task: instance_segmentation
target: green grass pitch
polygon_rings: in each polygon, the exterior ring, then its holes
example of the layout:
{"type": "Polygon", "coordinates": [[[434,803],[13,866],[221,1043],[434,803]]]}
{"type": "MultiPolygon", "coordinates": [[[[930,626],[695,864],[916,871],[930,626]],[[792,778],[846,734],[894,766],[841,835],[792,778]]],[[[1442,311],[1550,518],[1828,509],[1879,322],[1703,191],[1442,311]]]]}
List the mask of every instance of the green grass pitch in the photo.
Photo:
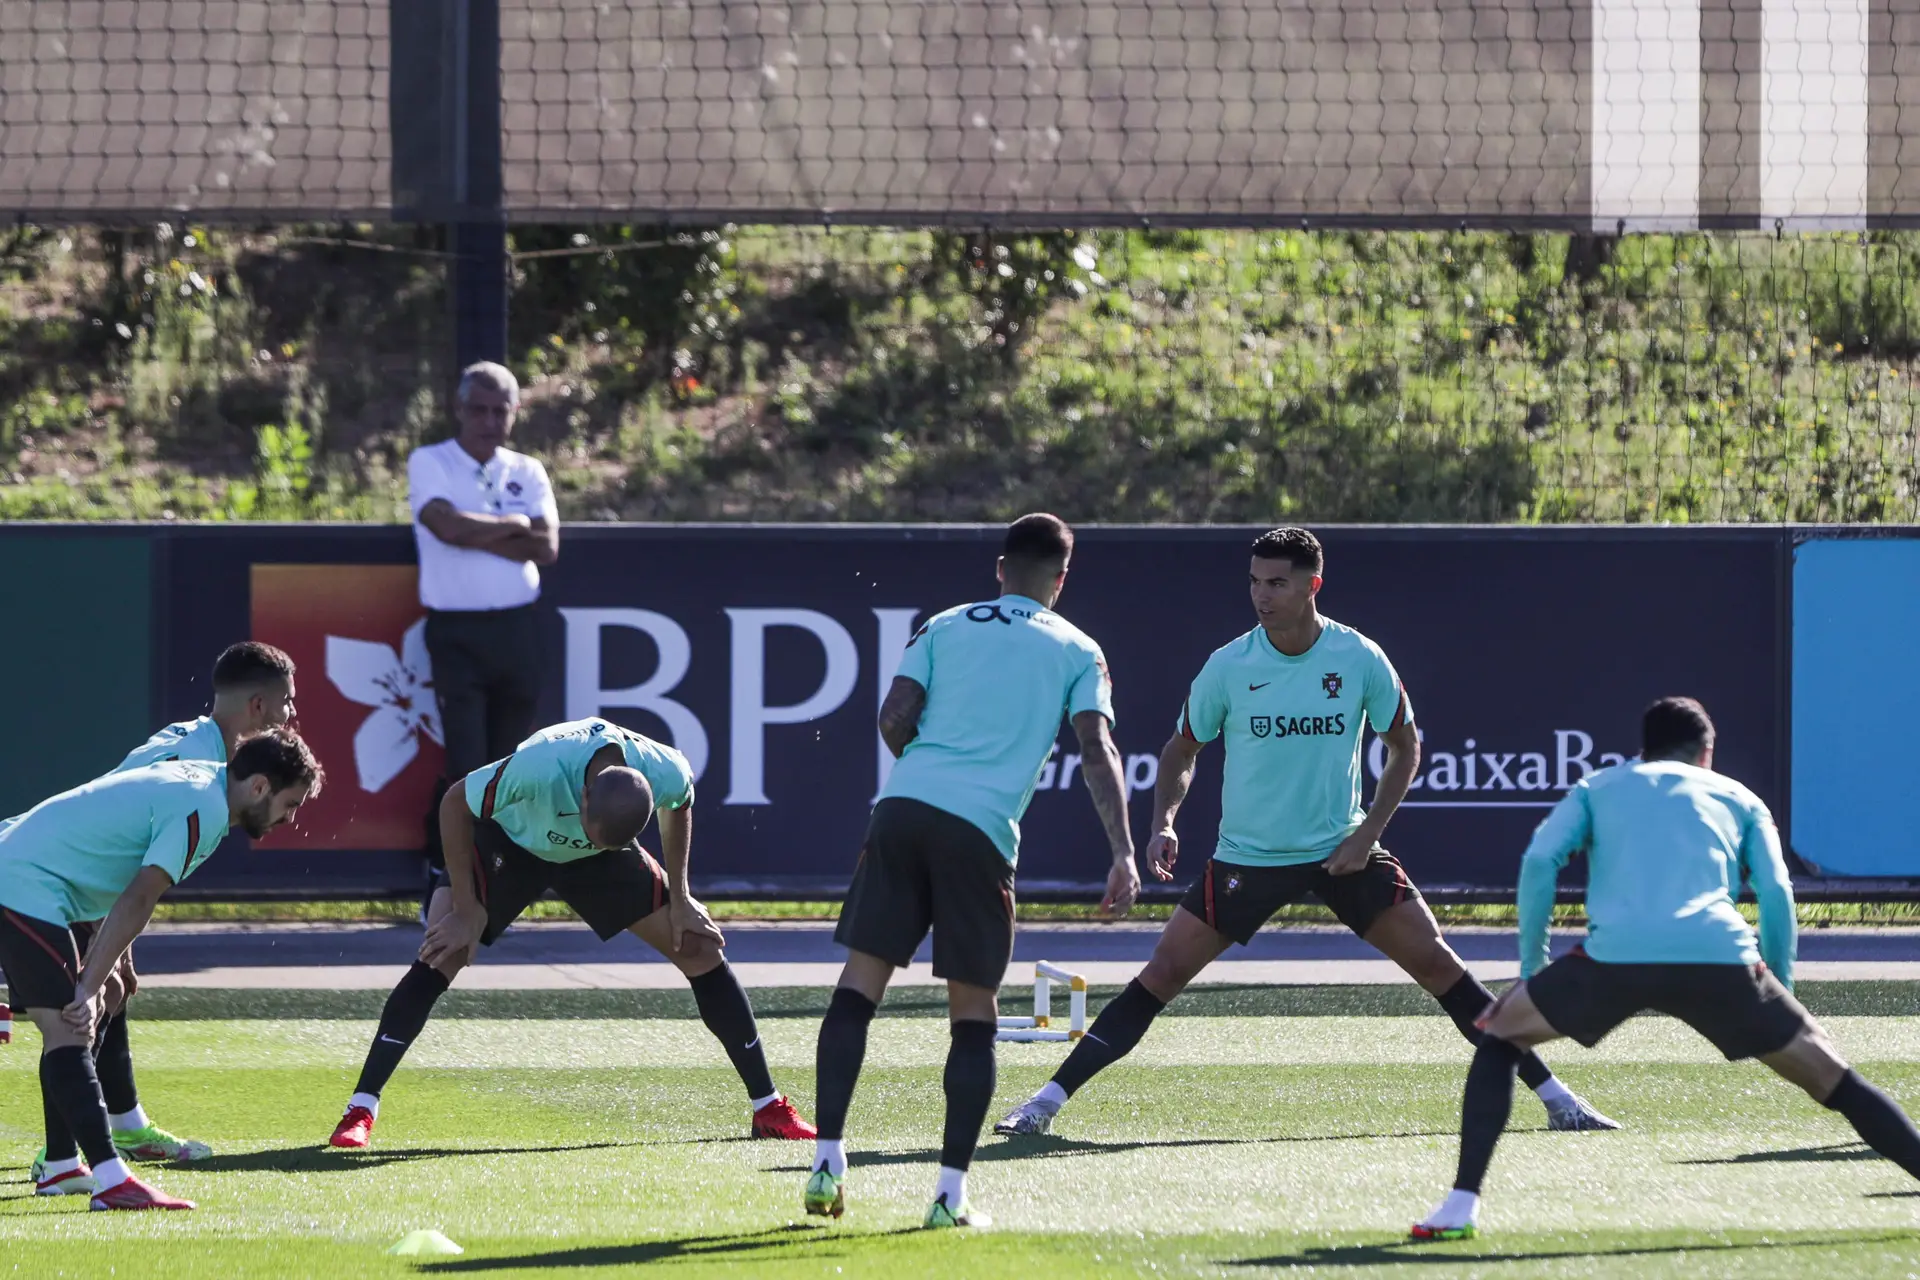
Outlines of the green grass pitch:
{"type": "MultiPolygon", "coordinates": [[[[380,994],[149,992],[132,1028],[145,1103],[159,1123],[215,1144],[206,1166],[152,1171],[155,1183],[201,1202],[195,1214],[89,1215],[81,1198],[36,1200],[24,1178],[41,1123],[30,1028],[0,1058],[0,1275],[98,1277],[613,1276],[655,1265],[666,1275],[957,1277],[1120,1275],[1498,1277],[1879,1277],[1920,1273],[1920,1186],[1854,1143],[1846,1124],[1752,1064],[1727,1065],[1677,1023],[1639,1019],[1594,1053],[1558,1045],[1547,1054],[1569,1083],[1630,1127],[1621,1134],[1549,1135],[1541,1106],[1522,1090],[1490,1180],[1481,1240],[1435,1247],[1405,1244],[1404,1231],[1449,1185],[1466,1051],[1456,1032],[1412,991],[1329,988],[1198,993],[1187,1016],[1163,1018],[1136,1054],[1081,1093],[1049,1139],[983,1141],[970,1189],[996,1226],[979,1233],[917,1231],[934,1178],[946,1033],[926,995],[912,992],[876,1024],[854,1111],[849,1216],[829,1226],[800,1214],[807,1145],[748,1142],[740,1086],[679,993],[454,993],[388,1091],[372,1152],[324,1150],[369,1037],[380,994]],[[384,1246],[417,1227],[441,1229],[467,1252],[428,1262],[386,1257],[384,1246]]],[[[1920,1108],[1920,1023],[1895,1015],[1920,993],[1902,983],[1843,989],[1807,992],[1849,1057],[1898,1097],[1920,1108]]],[[[808,1106],[819,992],[759,992],[764,1032],[780,1085],[808,1106]]],[[[1003,1045],[995,1116],[1038,1086],[1065,1052],[1060,1045],[1003,1045]]]]}

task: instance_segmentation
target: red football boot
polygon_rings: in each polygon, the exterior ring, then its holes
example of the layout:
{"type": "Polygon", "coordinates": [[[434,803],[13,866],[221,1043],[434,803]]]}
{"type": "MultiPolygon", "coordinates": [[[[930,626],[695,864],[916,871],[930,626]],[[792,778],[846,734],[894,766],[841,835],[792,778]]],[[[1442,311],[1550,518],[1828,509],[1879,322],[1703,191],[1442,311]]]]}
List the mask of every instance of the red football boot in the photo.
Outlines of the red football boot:
{"type": "Polygon", "coordinates": [[[126,1211],[155,1209],[166,1210],[190,1210],[196,1207],[193,1202],[169,1196],[132,1176],[114,1187],[96,1192],[90,1200],[90,1209],[98,1211],[126,1211]]]}
{"type": "Polygon", "coordinates": [[[786,1097],[780,1095],[754,1113],[752,1124],[752,1137],[756,1139],[812,1140],[818,1137],[816,1128],[802,1117],[786,1097]]]}
{"type": "Polygon", "coordinates": [[[370,1145],[371,1132],[375,1122],[375,1113],[363,1106],[350,1106],[330,1137],[329,1145],[336,1148],[363,1149],[370,1145]]]}

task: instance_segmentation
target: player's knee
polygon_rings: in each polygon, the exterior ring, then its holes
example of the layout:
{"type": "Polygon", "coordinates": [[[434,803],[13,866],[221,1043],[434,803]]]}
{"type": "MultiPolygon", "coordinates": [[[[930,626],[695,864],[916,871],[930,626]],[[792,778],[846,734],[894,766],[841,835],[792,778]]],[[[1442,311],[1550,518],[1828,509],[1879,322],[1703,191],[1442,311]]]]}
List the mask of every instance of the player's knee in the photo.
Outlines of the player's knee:
{"type": "Polygon", "coordinates": [[[1147,990],[1164,1003],[1170,1002],[1182,992],[1202,966],[1197,965],[1189,967],[1176,958],[1156,953],[1138,975],[1138,980],[1147,990]]]}
{"type": "Polygon", "coordinates": [[[722,948],[712,940],[704,937],[688,937],[679,951],[669,952],[669,957],[687,978],[698,977],[720,966],[725,960],[722,948]]]}

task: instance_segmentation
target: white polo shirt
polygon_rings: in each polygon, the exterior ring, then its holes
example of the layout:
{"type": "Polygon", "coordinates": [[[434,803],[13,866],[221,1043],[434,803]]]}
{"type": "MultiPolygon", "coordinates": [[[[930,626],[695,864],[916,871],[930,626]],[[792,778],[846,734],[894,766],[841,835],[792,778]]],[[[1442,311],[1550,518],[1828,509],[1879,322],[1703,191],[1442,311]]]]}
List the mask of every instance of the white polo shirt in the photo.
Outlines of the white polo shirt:
{"type": "Polygon", "coordinates": [[[557,509],[550,481],[541,463],[525,454],[501,447],[484,467],[462,448],[457,439],[415,449],[409,460],[409,486],[419,560],[420,601],[427,609],[468,611],[510,609],[534,602],[540,594],[540,571],[532,562],[518,562],[484,551],[444,543],[418,519],[423,508],[436,499],[444,499],[459,512],[489,515],[520,514],[558,526],[557,509]]]}

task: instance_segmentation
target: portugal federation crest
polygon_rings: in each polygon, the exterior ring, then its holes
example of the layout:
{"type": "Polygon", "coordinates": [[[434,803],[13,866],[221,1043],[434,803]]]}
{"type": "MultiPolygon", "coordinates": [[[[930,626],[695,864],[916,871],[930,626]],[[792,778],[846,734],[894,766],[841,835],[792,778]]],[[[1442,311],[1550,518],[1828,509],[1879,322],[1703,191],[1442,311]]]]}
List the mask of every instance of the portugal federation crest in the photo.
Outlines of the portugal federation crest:
{"type": "Polygon", "coordinates": [[[1337,672],[1330,672],[1323,675],[1322,686],[1330,700],[1339,698],[1343,685],[1342,677],[1337,672]]]}
{"type": "Polygon", "coordinates": [[[1253,735],[1257,738],[1266,738],[1271,734],[1272,723],[1271,716],[1251,716],[1250,721],[1250,728],[1253,735]]]}

